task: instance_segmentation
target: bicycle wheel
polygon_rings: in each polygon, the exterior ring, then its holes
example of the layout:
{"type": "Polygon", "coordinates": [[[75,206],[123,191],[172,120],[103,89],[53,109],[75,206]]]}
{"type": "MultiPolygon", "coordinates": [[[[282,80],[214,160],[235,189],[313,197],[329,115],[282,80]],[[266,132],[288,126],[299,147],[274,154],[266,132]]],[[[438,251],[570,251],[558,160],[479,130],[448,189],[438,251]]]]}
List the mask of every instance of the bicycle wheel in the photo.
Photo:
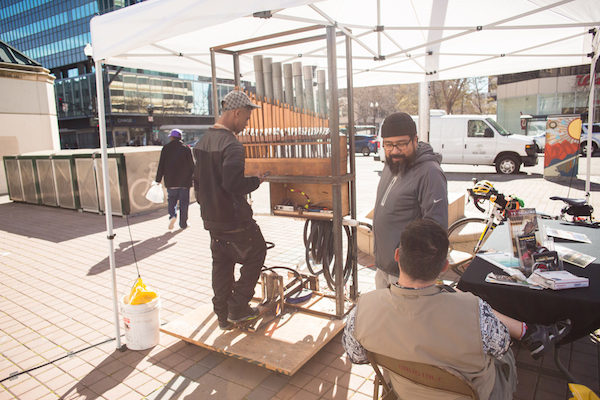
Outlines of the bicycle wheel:
{"type": "Polygon", "coordinates": [[[453,223],[448,230],[449,245],[448,258],[451,270],[460,276],[470,263],[474,255],[489,236],[491,229],[487,231],[483,237],[482,235],[487,226],[487,221],[483,218],[475,217],[463,218],[453,223]]]}

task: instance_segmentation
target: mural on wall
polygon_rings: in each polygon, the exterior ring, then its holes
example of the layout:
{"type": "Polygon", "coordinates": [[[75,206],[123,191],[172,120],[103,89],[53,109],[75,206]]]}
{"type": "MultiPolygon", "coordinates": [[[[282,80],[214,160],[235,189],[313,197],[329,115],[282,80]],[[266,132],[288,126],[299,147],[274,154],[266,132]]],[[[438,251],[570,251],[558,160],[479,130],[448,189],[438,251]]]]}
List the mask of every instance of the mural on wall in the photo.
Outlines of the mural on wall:
{"type": "Polygon", "coordinates": [[[578,166],[579,143],[581,134],[582,122],[579,115],[561,115],[557,116],[549,116],[547,121],[546,132],[546,141],[544,163],[544,177],[572,177],[577,175],[578,166]]]}

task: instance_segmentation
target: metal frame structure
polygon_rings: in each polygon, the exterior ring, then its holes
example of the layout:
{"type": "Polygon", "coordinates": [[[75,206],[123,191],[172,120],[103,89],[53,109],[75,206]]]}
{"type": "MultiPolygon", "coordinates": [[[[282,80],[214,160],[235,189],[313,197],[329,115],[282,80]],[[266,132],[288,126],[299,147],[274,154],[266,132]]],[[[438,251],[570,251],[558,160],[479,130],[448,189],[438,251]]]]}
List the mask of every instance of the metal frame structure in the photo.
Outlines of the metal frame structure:
{"type": "MultiPolygon", "coordinates": [[[[345,315],[345,303],[343,275],[342,216],[342,185],[348,182],[350,189],[350,218],[356,220],[355,148],[354,137],[354,118],[352,88],[352,72],[351,35],[345,31],[336,31],[336,27],[331,25],[314,25],[309,27],[243,40],[210,48],[211,59],[213,108],[216,116],[219,109],[219,103],[216,82],[216,53],[233,55],[234,80],[236,88],[240,86],[239,55],[263,50],[282,47],[325,39],[327,43],[327,54],[329,93],[329,129],[331,137],[332,154],[331,159],[332,176],[268,176],[264,180],[275,183],[317,183],[332,185],[333,215],[334,271],[335,283],[336,317],[341,318],[345,315]],[[349,144],[350,173],[341,174],[340,167],[341,150],[339,140],[333,140],[339,136],[339,127],[336,42],[336,36],[345,36],[346,42],[346,64],[348,84],[348,108],[349,120],[348,125],[352,128],[348,130],[349,144]],[[229,49],[234,47],[301,33],[309,32],[318,29],[326,29],[326,34],[306,37],[297,39],[237,50],[229,49]]],[[[355,252],[352,262],[352,282],[350,296],[353,301],[358,298],[357,259],[355,252]]],[[[352,227],[352,243],[347,244],[357,249],[356,227],[352,227]]]]}
{"type": "MultiPolygon", "coordinates": [[[[460,68],[516,57],[527,57],[539,55],[538,60],[572,57],[581,58],[585,54],[565,54],[558,51],[547,55],[530,51],[539,47],[548,46],[588,34],[595,34],[592,49],[592,65],[599,58],[598,21],[583,21],[586,17],[573,18],[576,23],[565,22],[553,25],[550,20],[541,25],[518,25],[518,19],[549,11],[568,16],[568,8],[583,3],[576,0],[558,0],[546,1],[544,6],[532,9],[526,8],[518,14],[481,25],[472,19],[467,19],[467,25],[457,22],[439,25],[430,23],[405,26],[383,26],[381,18],[381,0],[377,0],[377,24],[346,23],[326,14],[321,4],[308,6],[324,19],[314,19],[272,11],[255,12],[259,5],[249,2],[233,10],[227,10],[226,6],[210,2],[199,4],[193,0],[181,0],[167,19],[178,21],[177,29],[166,30],[156,24],[156,15],[161,12],[162,6],[173,8],[173,2],[163,1],[144,2],[121,10],[117,13],[108,13],[94,18],[91,23],[91,31],[97,84],[99,123],[103,170],[107,175],[106,124],[103,93],[102,64],[108,64],[141,68],[147,67],[149,58],[153,60],[152,67],[171,71],[171,66],[178,65],[178,72],[198,73],[197,68],[207,66],[208,62],[204,60],[205,54],[196,52],[198,48],[206,48],[201,40],[195,46],[179,46],[168,41],[178,35],[202,30],[202,36],[213,38],[217,28],[222,33],[223,25],[245,16],[295,21],[327,28],[327,36],[328,58],[331,83],[331,68],[335,66],[335,47],[333,49],[336,27],[346,36],[346,51],[347,67],[352,66],[352,57],[348,47],[352,39],[369,54],[356,55],[355,60],[372,60],[374,55],[378,61],[383,61],[380,47],[384,38],[393,43],[398,50],[384,54],[386,62],[363,67],[353,73],[381,72],[414,75],[415,71],[398,69],[398,65],[416,64],[426,80],[458,78],[460,68]],[[478,35],[482,31],[501,30],[526,32],[540,29],[571,28],[582,27],[581,32],[569,33],[548,42],[539,43],[534,47],[519,47],[530,35],[523,34],[523,39],[507,52],[497,53],[478,50],[468,53],[429,52],[427,48],[458,38],[478,35]],[[456,31],[456,33],[442,38],[432,38],[402,47],[389,32],[396,31],[456,31]],[[457,63],[435,69],[435,63],[423,65],[419,60],[437,57],[461,56],[457,63]],[[374,33],[377,37],[376,50],[361,39],[374,33]],[[210,24],[206,27],[202,24],[208,19],[198,19],[206,15],[206,6],[212,6],[216,12],[209,14],[210,24]],[[595,27],[586,33],[583,27],[595,27]],[[465,60],[465,57],[478,57],[474,60],[465,60]]],[[[340,255],[341,235],[341,214],[339,206],[339,188],[342,182],[350,182],[351,199],[355,201],[353,160],[354,154],[353,135],[350,131],[351,173],[344,176],[320,177],[306,177],[310,182],[331,183],[338,192],[334,221],[339,225],[336,229],[336,256],[340,255]]],[[[106,184],[109,176],[105,176],[106,229],[109,248],[109,258],[112,282],[117,349],[121,346],[118,314],[114,255],[112,213],[109,190],[106,184]]],[[[354,126],[352,104],[352,67],[347,69],[350,128],[354,126]]],[[[332,108],[337,111],[337,88],[333,85],[331,89],[332,108]]],[[[216,76],[215,51],[211,51],[212,76],[216,76]]],[[[235,78],[239,82],[239,58],[234,58],[235,78]]],[[[428,14],[441,15],[446,9],[436,6],[428,14]]],[[[290,1],[288,6],[307,5],[310,1],[290,1]]],[[[589,191],[590,152],[585,191],[589,191]]],[[[310,56],[320,49],[303,51],[302,57],[310,56]]],[[[421,98],[426,99],[426,84],[421,84],[421,98]]],[[[590,107],[594,104],[593,85],[590,94],[590,107]]],[[[285,62],[298,58],[298,54],[290,54],[285,62]]],[[[332,133],[338,134],[338,126],[331,124],[332,133]]],[[[543,63],[546,68],[561,65],[553,63],[543,63]]],[[[352,217],[356,215],[355,204],[352,200],[352,217]]],[[[263,3],[259,6],[263,9],[275,1],[263,3]]],[[[334,158],[339,156],[339,144],[335,148],[334,158]]],[[[504,72],[515,71],[497,64],[504,72]]],[[[474,75],[481,74],[479,69],[470,69],[474,75]]],[[[271,177],[270,182],[277,182],[278,177],[271,177]]],[[[428,108],[421,103],[420,112],[428,108]]],[[[336,275],[342,266],[336,264],[336,275]]],[[[357,296],[355,286],[351,296],[357,296]]],[[[337,114],[332,122],[337,123],[337,114]]],[[[282,35],[274,34],[271,39],[282,35]]]]}

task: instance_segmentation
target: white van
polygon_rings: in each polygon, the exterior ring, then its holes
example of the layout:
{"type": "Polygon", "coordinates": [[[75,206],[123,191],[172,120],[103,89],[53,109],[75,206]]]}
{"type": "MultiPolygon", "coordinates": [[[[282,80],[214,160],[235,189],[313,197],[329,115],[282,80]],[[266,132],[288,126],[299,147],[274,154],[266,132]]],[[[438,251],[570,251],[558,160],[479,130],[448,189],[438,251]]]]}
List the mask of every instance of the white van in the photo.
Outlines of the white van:
{"type": "MultiPolygon", "coordinates": [[[[492,117],[484,115],[444,115],[430,117],[430,134],[429,141],[434,151],[442,155],[442,163],[453,164],[486,165],[495,165],[496,171],[502,174],[518,174],[521,165],[530,166],[536,165],[538,160],[535,145],[532,139],[521,135],[514,135],[507,131],[495,121],[492,117]]],[[[377,136],[380,143],[380,159],[384,162],[385,156],[381,140],[381,131],[377,136]]],[[[418,127],[418,116],[413,118],[418,127]]]]}

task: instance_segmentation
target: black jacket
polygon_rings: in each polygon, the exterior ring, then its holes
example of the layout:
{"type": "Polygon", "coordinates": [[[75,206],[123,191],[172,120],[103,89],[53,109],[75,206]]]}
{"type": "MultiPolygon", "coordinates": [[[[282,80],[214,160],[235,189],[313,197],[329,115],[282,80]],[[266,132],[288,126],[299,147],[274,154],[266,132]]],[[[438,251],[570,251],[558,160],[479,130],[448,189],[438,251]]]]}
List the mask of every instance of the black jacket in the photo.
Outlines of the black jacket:
{"type": "Polygon", "coordinates": [[[224,129],[210,128],[194,148],[194,154],[196,162],[194,185],[197,200],[201,208],[201,213],[205,229],[212,231],[229,231],[245,227],[252,219],[253,211],[244,196],[257,189],[260,184],[259,177],[244,177],[245,161],[245,152],[243,146],[237,139],[233,133],[224,129]]]}
{"type": "Polygon", "coordinates": [[[185,145],[179,140],[173,140],[162,148],[155,181],[160,183],[164,175],[165,186],[168,188],[181,187],[192,187],[192,177],[194,169],[194,164],[191,151],[189,147],[185,145]]]}

